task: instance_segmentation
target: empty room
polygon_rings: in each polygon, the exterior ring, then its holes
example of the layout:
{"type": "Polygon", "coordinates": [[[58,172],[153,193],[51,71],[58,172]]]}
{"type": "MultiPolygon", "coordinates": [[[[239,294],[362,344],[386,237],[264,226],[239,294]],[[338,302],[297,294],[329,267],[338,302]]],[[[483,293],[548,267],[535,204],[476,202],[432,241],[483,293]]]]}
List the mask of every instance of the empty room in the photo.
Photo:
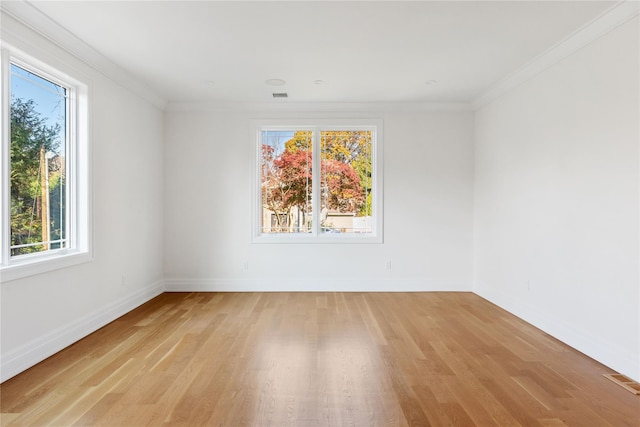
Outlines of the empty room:
{"type": "Polygon", "coordinates": [[[640,415],[640,2],[628,1],[11,1],[0,2],[2,149],[0,153],[0,426],[639,426],[640,415]]]}

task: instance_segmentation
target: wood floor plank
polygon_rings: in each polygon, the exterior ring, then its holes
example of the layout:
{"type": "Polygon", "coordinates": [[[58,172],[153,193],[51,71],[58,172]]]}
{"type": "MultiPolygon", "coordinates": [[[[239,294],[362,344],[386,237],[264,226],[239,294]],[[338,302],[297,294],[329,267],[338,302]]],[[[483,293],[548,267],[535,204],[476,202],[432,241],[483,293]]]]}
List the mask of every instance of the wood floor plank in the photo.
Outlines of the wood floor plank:
{"type": "Polygon", "coordinates": [[[252,426],[379,426],[383,427],[428,426],[640,426],[640,399],[602,376],[614,372],[474,294],[466,293],[165,293],[41,363],[0,385],[0,426],[252,426]]]}

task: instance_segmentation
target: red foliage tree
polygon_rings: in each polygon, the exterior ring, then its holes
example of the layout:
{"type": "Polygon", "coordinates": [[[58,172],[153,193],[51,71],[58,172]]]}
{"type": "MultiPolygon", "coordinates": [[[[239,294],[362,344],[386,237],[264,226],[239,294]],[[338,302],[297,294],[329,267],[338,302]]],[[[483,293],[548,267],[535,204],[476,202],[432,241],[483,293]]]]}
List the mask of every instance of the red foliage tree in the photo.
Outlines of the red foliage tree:
{"type": "Polygon", "coordinates": [[[287,207],[298,206],[303,212],[307,211],[307,204],[311,197],[312,175],[311,153],[309,151],[299,150],[295,152],[284,151],[280,157],[274,160],[274,164],[278,171],[278,176],[282,184],[289,190],[283,196],[283,202],[287,207]]]}
{"type": "Polygon", "coordinates": [[[262,148],[262,162],[261,166],[262,180],[261,190],[262,196],[262,206],[275,213],[275,218],[277,225],[280,229],[285,225],[282,220],[281,214],[289,214],[291,207],[287,202],[291,190],[286,183],[281,178],[281,172],[280,168],[276,166],[273,147],[263,143],[262,148]]]}
{"type": "Polygon", "coordinates": [[[366,197],[362,189],[359,174],[348,164],[340,161],[329,159],[322,159],[321,180],[322,201],[326,204],[328,209],[333,209],[342,212],[358,212],[366,201],[366,197]]]}
{"type": "MultiPolygon", "coordinates": [[[[302,132],[296,132],[295,136],[287,142],[285,150],[278,156],[272,146],[263,143],[262,150],[262,202],[264,207],[275,213],[289,215],[293,206],[297,207],[303,216],[301,223],[305,223],[304,216],[309,212],[312,189],[312,159],[310,137],[302,132]]],[[[336,210],[342,212],[358,212],[367,202],[359,174],[346,159],[341,160],[333,156],[324,156],[321,160],[320,187],[322,204],[331,210],[336,210]]],[[[276,219],[280,226],[280,216],[276,214],[276,219]]]]}

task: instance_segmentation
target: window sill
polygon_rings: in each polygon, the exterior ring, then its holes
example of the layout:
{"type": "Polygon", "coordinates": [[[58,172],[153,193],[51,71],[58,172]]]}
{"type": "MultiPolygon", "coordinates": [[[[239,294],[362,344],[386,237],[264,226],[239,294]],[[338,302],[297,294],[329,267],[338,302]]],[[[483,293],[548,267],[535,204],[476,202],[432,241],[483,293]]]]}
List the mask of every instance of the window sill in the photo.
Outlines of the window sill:
{"type": "Polygon", "coordinates": [[[338,234],[326,234],[315,236],[310,234],[294,233],[282,233],[280,234],[262,234],[254,237],[251,243],[262,244],[352,244],[376,244],[383,243],[382,236],[368,235],[338,234]]]}
{"type": "Polygon", "coordinates": [[[4,283],[15,280],[77,265],[92,261],[92,254],[88,252],[76,252],[78,251],[44,257],[36,257],[18,261],[6,266],[0,267],[0,283],[4,283]]]}

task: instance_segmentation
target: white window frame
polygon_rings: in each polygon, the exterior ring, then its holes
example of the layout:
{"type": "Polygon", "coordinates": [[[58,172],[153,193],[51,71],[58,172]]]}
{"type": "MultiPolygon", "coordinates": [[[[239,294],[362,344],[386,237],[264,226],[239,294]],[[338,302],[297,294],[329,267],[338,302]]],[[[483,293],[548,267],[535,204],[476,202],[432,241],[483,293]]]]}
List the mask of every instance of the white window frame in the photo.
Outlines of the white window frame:
{"type": "Polygon", "coordinates": [[[379,119],[334,119],[284,120],[275,119],[271,120],[255,120],[251,121],[253,151],[252,206],[252,243],[383,243],[383,169],[382,165],[383,131],[383,121],[379,119]],[[315,184],[320,182],[320,131],[372,131],[372,186],[371,190],[372,202],[372,233],[320,233],[320,210],[317,205],[320,201],[320,187],[315,184]],[[313,132],[312,151],[312,194],[313,214],[312,219],[313,229],[311,233],[262,233],[261,154],[261,131],[295,131],[297,130],[308,130],[313,132]]]}
{"type": "Polygon", "coordinates": [[[0,160],[0,192],[2,199],[0,217],[0,282],[6,282],[71,266],[90,261],[92,257],[91,243],[90,200],[89,106],[88,86],[79,80],[3,42],[0,53],[1,91],[0,106],[2,125],[0,160]],[[10,69],[11,63],[67,89],[67,133],[66,138],[67,208],[67,244],[65,248],[49,250],[37,253],[13,256],[10,251],[11,233],[10,226],[10,112],[10,69]]]}

